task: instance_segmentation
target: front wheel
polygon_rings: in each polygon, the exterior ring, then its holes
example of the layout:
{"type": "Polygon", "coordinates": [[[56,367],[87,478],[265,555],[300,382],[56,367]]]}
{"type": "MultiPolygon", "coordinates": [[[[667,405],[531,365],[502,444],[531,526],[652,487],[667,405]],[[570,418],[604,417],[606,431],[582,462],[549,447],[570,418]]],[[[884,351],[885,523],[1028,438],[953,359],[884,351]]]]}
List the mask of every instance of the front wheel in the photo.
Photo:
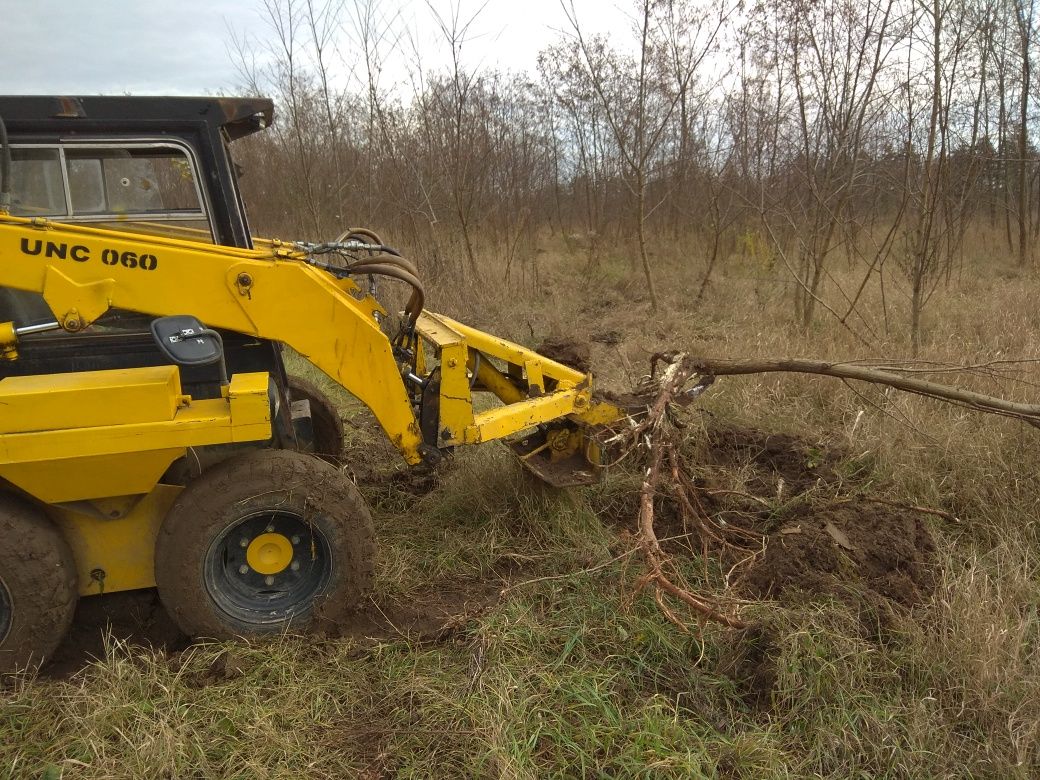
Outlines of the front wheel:
{"type": "Polygon", "coordinates": [[[160,530],[155,553],[156,581],[162,602],[180,628],[191,636],[226,638],[291,631],[306,632],[320,619],[334,625],[346,619],[357,608],[371,584],[375,547],[371,515],[353,483],[341,471],[313,456],[286,450],[260,450],[222,462],[188,485],[171,508],[160,530]]]}

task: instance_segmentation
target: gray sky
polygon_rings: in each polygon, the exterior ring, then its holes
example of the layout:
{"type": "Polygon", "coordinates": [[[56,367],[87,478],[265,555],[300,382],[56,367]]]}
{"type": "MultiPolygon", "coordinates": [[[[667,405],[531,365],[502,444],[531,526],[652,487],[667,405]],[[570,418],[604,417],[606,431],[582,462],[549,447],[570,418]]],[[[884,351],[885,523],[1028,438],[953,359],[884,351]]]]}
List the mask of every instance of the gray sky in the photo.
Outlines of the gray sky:
{"type": "MultiPolygon", "coordinates": [[[[0,47],[0,94],[202,94],[233,90],[238,74],[227,50],[228,28],[260,41],[271,36],[261,17],[262,0],[136,0],[0,0],[3,37],[0,47]]],[[[554,31],[567,25],[558,0],[489,0],[472,28],[471,39],[463,51],[468,63],[516,69],[533,68],[539,50],[557,37],[554,31]]],[[[425,0],[384,0],[380,5],[385,14],[400,10],[400,24],[409,28],[418,42],[424,63],[440,61],[448,49],[440,38],[425,0]]],[[[574,0],[580,16],[591,31],[627,33],[626,15],[617,8],[627,6],[626,0],[574,0]]],[[[465,19],[481,6],[478,0],[454,0],[461,3],[465,19]]],[[[434,6],[446,14],[453,0],[432,0],[434,6]]],[[[402,60],[415,60],[410,51],[404,51],[402,60]]],[[[344,61],[350,61],[350,51],[340,52],[344,61]]],[[[341,36],[341,50],[348,38],[341,36]]]]}

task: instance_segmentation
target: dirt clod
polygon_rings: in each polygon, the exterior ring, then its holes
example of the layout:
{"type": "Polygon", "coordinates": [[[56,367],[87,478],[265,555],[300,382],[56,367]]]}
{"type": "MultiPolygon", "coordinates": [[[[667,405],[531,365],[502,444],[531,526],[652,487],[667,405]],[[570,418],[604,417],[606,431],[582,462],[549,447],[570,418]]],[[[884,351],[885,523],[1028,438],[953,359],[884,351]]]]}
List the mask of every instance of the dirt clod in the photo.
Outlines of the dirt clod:
{"type": "Polygon", "coordinates": [[[782,598],[797,593],[810,596],[824,594],[847,600],[864,590],[907,608],[926,600],[934,588],[935,568],[935,543],[922,517],[871,502],[850,501],[817,508],[803,506],[767,537],[765,554],[744,574],[743,586],[750,595],[762,598],[782,598]]]}
{"type": "Polygon", "coordinates": [[[603,344],[607,346],[616,346],[624,341],[624,334],[617,330],[612,329],[593,334],[590,338],[592,341],[603,344]]]}

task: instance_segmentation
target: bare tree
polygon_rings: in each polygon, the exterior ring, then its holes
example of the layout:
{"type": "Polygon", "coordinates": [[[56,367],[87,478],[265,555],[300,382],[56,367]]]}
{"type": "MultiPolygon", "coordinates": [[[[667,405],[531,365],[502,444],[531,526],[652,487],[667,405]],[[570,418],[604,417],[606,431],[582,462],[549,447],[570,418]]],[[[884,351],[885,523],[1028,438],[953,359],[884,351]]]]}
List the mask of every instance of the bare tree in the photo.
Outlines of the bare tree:
{"type": "Polygon", "coordinates": [[[600,105],[626,172],[625,182],[635,199],[635,223],[640,261],[652,309],[658,310],[659,302],[647,245],[647,194],[651,163],[676,108],[686,95],[700,65],[712,49],[728,13],[722,5],[716,14],[696,13],[677,2],[655,3],[650,0],[639,0],[635,28],[638,50],[634,61],[613,50],[601,39],[589,39],[584,33],[572,0],[560,0],[572,32],[574,61],[582,71],[600,105]],[[665,60],[672,59],[678,79],[671,93],[655,88],[654,67],[658,54],[663,48],[665,60]],[[663,19],[654,15],[657,7],[665,7],[663,19]]]}

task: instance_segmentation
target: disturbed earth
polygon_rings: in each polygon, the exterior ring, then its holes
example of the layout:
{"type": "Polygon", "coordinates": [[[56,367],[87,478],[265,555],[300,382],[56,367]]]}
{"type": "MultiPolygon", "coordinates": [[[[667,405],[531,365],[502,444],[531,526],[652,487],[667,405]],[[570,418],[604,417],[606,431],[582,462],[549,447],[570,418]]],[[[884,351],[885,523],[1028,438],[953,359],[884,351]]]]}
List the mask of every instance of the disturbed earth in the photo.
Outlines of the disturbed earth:
{"type": "MultiPolygon", "coordinates": [[[[733,586],[743,597],[796,603],[829,598],[866,608],[872,616],[910,608],[928,598],[935,584],[935,543],[922,516],[911,509],[892,506],[854,493],[869,482],[869,468],[851,461],[840,449],[788,435],[732,426],[712,420],[692,440],[686,456],[704,511],[716,518],[755,533],[761,540],[760,551],[734,571],[733,586]]],[[[404,603],[375,598],[358,613],[355,623],[328,629],[330,634],[377,640],[402,639],[421,642],[443,637],[495,604],[512,580],[508,573],[499,577],[451,579],[430,584],[404,603]]],[[[69,676],[95,657],[102,657],[112,640],[179,652],[190,644],[164,610],[154,589],[82,599],[71,632],[44,673],[54,677],[69,676]]],[[[436,488],[436,475],[415,473],[370,461],[356,478],[367,486],[381,485],[418,496],[436,488]]],[[[744,634],[738,668],[767,655],[768,632],[756,626],[744,634]]],[[[634,530],[636,496],[634,490],[604,518],[621,530],[634,530]]],[[[666,497],[656,517],[661,538],[683,535],[666,497]]]]}

